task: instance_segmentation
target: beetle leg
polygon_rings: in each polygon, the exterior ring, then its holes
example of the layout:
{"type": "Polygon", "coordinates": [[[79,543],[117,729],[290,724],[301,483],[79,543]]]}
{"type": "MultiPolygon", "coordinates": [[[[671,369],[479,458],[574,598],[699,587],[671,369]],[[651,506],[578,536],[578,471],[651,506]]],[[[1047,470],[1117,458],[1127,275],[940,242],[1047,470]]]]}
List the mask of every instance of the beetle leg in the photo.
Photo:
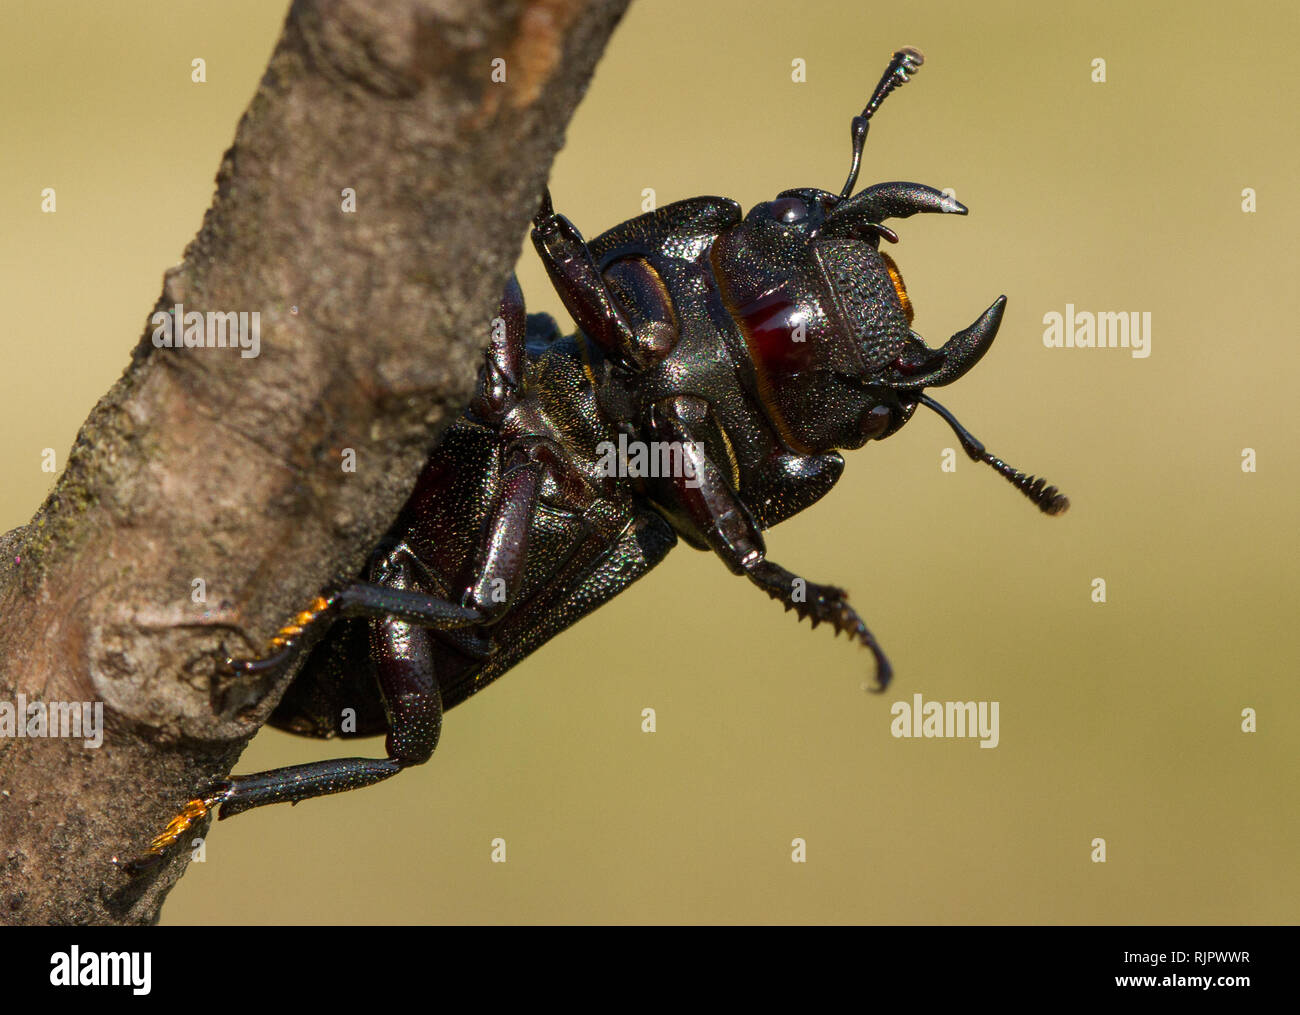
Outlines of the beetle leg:
{"type": "MultiPolygon", "coordinates": [[[[411,610],[413,600],[407,599],[402,609],[410,616],[420,615],[419,623],[387,615],[371,626],[371,646],[379,688],[391,727],[386,740],[387,757],[382,759],[352,757],[291,766],[247,775],[233,776],[211,786],[187,803],[160,834],[151,841],[144,855],[123,865],[128,873],[137,874],[158,863],[185,832],[220,806],[220,820],[258,806],[288,801],[293,802],[367,786],[391,777],[406,767],[427,762],[439,740],[442,718],[441,694],[434,670],[427,613],[411,610]]],[[[411,572],[404,554],[394,554],[386,563],[383,577],[393,585],[385,590],[392,593],[410,592],[411,572]]],[[[377,600],[368,597],[367,608],[377,600]]]]}
{"type": "Polygon", "coordinates": [[[673,507],[683,513],[703,540],[735,574],[743,575],[798,616],[810,619],[814,627],[825,621],[871,650],[875,660],[878,689],[883,690],[892,678],[892,668],[873,635],[849,603],[845,592],[837,587],[814,584],[767,560],[765,543],[757,523],[719,467],[709,457],[702,444],[691,435],[702,431],[710,410],[708,404],[697,397],[679,396],[656,403],[650,414],[649,429],[655,440],[680,444],[683,460],[691,463],[684,475],[662,479],[660,487],[673,502],[673,507]]]}
{"type": "Polygon", "coordinates": [[[809,582],[766,559],[755,562],[746,568],[745,575],[774,599],[784,604],[786,610],[794,609],[799,618],[810,618],[813,628],[823,621],[832,625],[837,634],[843,631],[873,652],[876,666],[877,691],[885,691],[892,678],[892,668],[874,636],[847,600],[847,593],[839,588],[809,582]]]}
{"type": "Polygon", "coordinates": [[[514,601],[524,575],[529,533],[540,489],[543,467],[541,462],[530,459],[528,449],[518,449],[511,457],[504,471],[476,564],[473,582],[466,590],[462,601],[467,608],[475,611],[488,623],[500,616],[514,601]]]}
{"type": "Polygon", "coordinates": [[[388,618],[371,625],[371,640],[379,686],[391,728],[386,739],[387,759],[347,758],[292,766],[249,775],[229,777],[218,788],[221,820],[255,807],[287,801],[293,802],[367,786],[391,777],[404,768],[427,761],[438,744],[442,721],[441,695],[434,671],[429,631],[405,621],[388,618]]]}
{"type": "Polygon", "coordinates": [[[548,189],[534,222],[532,234],[534,245],[557,292],[580,329],[608,354],[632,368],[642,368],[644,358],[632,326],[618,307],[582,235],[568,219],[554,213],[548,189]]]}
{"type": "Polygon", "coordinates": [[[264,658],[227,663],[235,672],[262,673],[288,665],[320,639],[333,621],[345,617],[371,617],[377,622],[371,626],[372,653],[390,727],[386,759],[346,758],[292,766],[256,774],[234,776],[211,787],[190,802],[151,843],[145,856],[126,865],[136,874],[158,860],[191,827],[220,805],[220,819],[263,805],[311,798],[366,786],[387,779],[405,767],[426,761],[438,743],[442,716],[441,694],[433,668],[430,628],[447,631],[488,622],[511,604],[523,578],[529,530],[540,490],[545,448],[518,448],[507,464],[477,565],[474,583],[466,590],[464,607],[420,591],[422,565],[404,544],[397,545],[373,567],[372,582],[357,582],[318,598],[271,641],[275,651],[264,658]]]}
{"type": "Polygon", "coordinates": [[[226,659],[225,666],[232,673],[248,675],[276,672],[290,665],[321,640],[333,622],[344,617],[399,618],[419,626],[445,630],[457,629],[481,622],[483,616],[477,611],[416,590],[369,582],[355,582],[319,595],[271,638],[266,655],[253,659],[226,659]]]}
{"type": "Polygon", "coordinates": [[[186,806],[149,845],[144,855],[123,865],[128,873],[138,874],[157,864],[188,829],[220,806],[219,820],[252,808],[286,801],[293,802],[368,786],[395,775],[404,768],[427,761],[439,741],[442,717],[441,695],[433,670],[428,631],[402,621],[389,619],[371,629],[380,687],[391,727],[386,742],[388,758],[378,759],[354,757],[290,766],[254,774],[231,777],[212,786],[186,806]]]}
{"type": "Polygon", "coordinates": [[[484,363],[475,394],[468,411],[486,423],[497,426],[516,405],[522,392],[525,356],[526,319],[524,299],[516,277],[512,272],[507,282],[500,305],[498,318],[493,321],[492,336],[484,357],[484,363]]]}

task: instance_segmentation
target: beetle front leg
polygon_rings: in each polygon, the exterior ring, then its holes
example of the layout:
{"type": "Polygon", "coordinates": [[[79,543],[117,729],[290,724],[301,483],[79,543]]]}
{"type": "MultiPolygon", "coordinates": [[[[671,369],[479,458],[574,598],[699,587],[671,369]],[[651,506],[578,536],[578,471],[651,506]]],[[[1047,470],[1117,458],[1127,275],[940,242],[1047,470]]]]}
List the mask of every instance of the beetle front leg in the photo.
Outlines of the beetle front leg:
{"type": "Polygon", "coordinates": [[[813,628],[823,621],[831,624],[837,633],[844,632],[868,648],[873,654],[876,664],[877,691],[884,691],[892,679],[892,667],[873,635],[847,600],[847,593],[841,588],[810,583],[774,563],[764,559],[746,568],[745,575],[774,599],[784,604],[786,610],[794,609],[800,618],[810,618],[813,628]]]}
{"type": "Polygon", "coordinates": [[[691,463],[682,475],[663,480],[663,486],[703,539],[734,573],[743,575],[798,616],[811,619],[813,627],[825,621],[868,648],[875,656],[877,689],[883,691],[892,678],[892,667],[869,629],[849,603],[843,589],[809,582],[766,559],[766,548],[759,526],[716,464],[693,435],[705,431],[710,408],[704,400],[690,396],[678,396],[655,404],[650,415],[649,428],[656,441],[667,441],[680,446],[683,461],[691,463]]]}
{"type": "Polygon", "coordinates": [[[533,221],[532,239],[551,281],[579,328],[608,354],[630,367],[636,368],[645,366],[633,328],[616,305],[613,296],[604,280],[582,235],[568,219],[554,212],[548,188],[544,193],[541,206],[533,221]]]}

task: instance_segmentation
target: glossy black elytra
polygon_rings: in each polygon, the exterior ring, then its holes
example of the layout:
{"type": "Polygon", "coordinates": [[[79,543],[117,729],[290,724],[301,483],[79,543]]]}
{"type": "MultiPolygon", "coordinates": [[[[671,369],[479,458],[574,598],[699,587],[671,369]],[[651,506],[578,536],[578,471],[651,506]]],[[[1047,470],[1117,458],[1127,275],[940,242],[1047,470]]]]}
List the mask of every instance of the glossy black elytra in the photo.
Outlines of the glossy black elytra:
{"type": "Polygon", "coordinates": [[[922,65],[917,50],[896,51],[868,104],[851,122],[852,168],[839,195],[812,188],[787,190],[743,216],[736,202],[712,196],[680,201],[617,226],[588,243],[544,194],[532,233],[537,252],[580,331],[564,337],[549,315],[526,315],[518,284],[509,280],[473,401],[437,444],[405,508],[359,580],[326,591],[281,630],[263,659],[227,662],[236,673],[279,671],[307,658],[270,720],[277,727],[315,737],[387,735],[385,759],[348,758],[229,778],[200,795],[152,842],[146,860],[157,857],[218,803],[222,818],[264,804],[299,800],[372,784],[432,756],[445,710],[465,700],[658,564],[680,538],[718,555],[729,568],[816,625],[825,621],[871,650],[881,689],[890,679],[890,666],[872,634],[838,588],[807,582],[767,559],[762,531],[818,501],[837,481],[845,464],[838,451],[893,435],[923,403],[949,422],[970,457],[991,464],[1048,515],[1066,510],[1066,497],[993,456],[923,390],[957,381],[989,350],[1003,316],[1004,296],[937,350],[911,330],[912,310],[898,267],[878,246],[899,238],[883,221],[931,211],[965,215],[966,208],[940,191],[914,183],[881,183],[853,194],[871,118],[885,98],[922,65]]]}

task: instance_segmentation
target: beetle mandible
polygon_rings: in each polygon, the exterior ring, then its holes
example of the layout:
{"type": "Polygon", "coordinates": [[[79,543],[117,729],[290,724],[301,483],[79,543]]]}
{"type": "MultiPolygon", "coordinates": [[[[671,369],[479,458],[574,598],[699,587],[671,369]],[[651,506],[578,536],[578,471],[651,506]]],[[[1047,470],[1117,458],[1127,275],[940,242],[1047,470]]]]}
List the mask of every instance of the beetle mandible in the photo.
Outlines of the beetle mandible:
{"type": "Polygon", "coordinates": [[[853,193],[871,120],[884,99],[922,66],[922,54],[906,47],[896,52],[865,108],[851,123],[851,168],[838,195],[813,188],[788,189],[744,215],[732,199],[702,197],[676,202],[617,226],[588,243],[544,194],[531,231],[535,247],[579,331],[566,337],[546,314],[526,315],[518,283],[510,278],[473,400],[440,439],[401,514],[359,580],[327,589],[277,634],[263,658],[225,662],[235,674],[277,673],[306,659],[269,721],[274,726],[315,737],[386,735],[386,758],[343,758],[228,778],[199,795],[151,844],[145,859],[155,858],[219,803],[221,819],[264,804],[299,800],[369,785],[429,759],[437,744],[444,714],[657,565],[678,540],[715,553],[727,567],[814,624],[826,622],[872,651],[879,688],[890,681],[891,668],[875,638],[838,588],[807,582],[767,558],[762,531],[820,500],[838,480],[845,464],[839,452],[892,436],[924,404],[950,424],[970,458],[990,464],[1049,515],[1066,510],[1066,497],[987,452],[925,389],[953,383],[979,361],[995,339],[1006,301],[1001,295],[976,321],[933,350],[910,328],[912,309],[898,268],[879,243],[898,239],[886,221],[924,213],[966,214],[966,208],[937,189],[894,181],[853,193]],[[354,726],[340,730],[343,709],[355,710],[354,726]]]}

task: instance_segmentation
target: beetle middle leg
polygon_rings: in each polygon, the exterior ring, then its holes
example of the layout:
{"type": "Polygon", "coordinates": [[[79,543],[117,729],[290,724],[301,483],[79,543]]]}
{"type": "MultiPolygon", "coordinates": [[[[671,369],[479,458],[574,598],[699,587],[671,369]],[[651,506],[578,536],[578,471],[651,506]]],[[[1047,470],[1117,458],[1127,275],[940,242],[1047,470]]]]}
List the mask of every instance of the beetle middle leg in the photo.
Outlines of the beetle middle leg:
{"type": "Polygon", "coordinates": [[[487,424],[499,425],[517,404],[523,389],[526,334],[527,326],[524,299],[516,276],[512,273],[507,282],[500,305],[498,318],[494,320],[491,339],[484,355],[484,363],[475,394],[469,405],[469,411],[487,424]]]}
{"type": "Polygon", "coordinates": [[[412,588],[373,582],[355,582],[327,591],[315,599],[271,638],[266,655],[251,659],[226,659],[225,667],[236,674],[278,673],[294,663],[321,639],[336,620],[348,617],[384,618],[394,616],[420,626],[443,630],[452,630],[481,622],[482,616],[477,610],[457,605],[437,596],[412,588]]]}

